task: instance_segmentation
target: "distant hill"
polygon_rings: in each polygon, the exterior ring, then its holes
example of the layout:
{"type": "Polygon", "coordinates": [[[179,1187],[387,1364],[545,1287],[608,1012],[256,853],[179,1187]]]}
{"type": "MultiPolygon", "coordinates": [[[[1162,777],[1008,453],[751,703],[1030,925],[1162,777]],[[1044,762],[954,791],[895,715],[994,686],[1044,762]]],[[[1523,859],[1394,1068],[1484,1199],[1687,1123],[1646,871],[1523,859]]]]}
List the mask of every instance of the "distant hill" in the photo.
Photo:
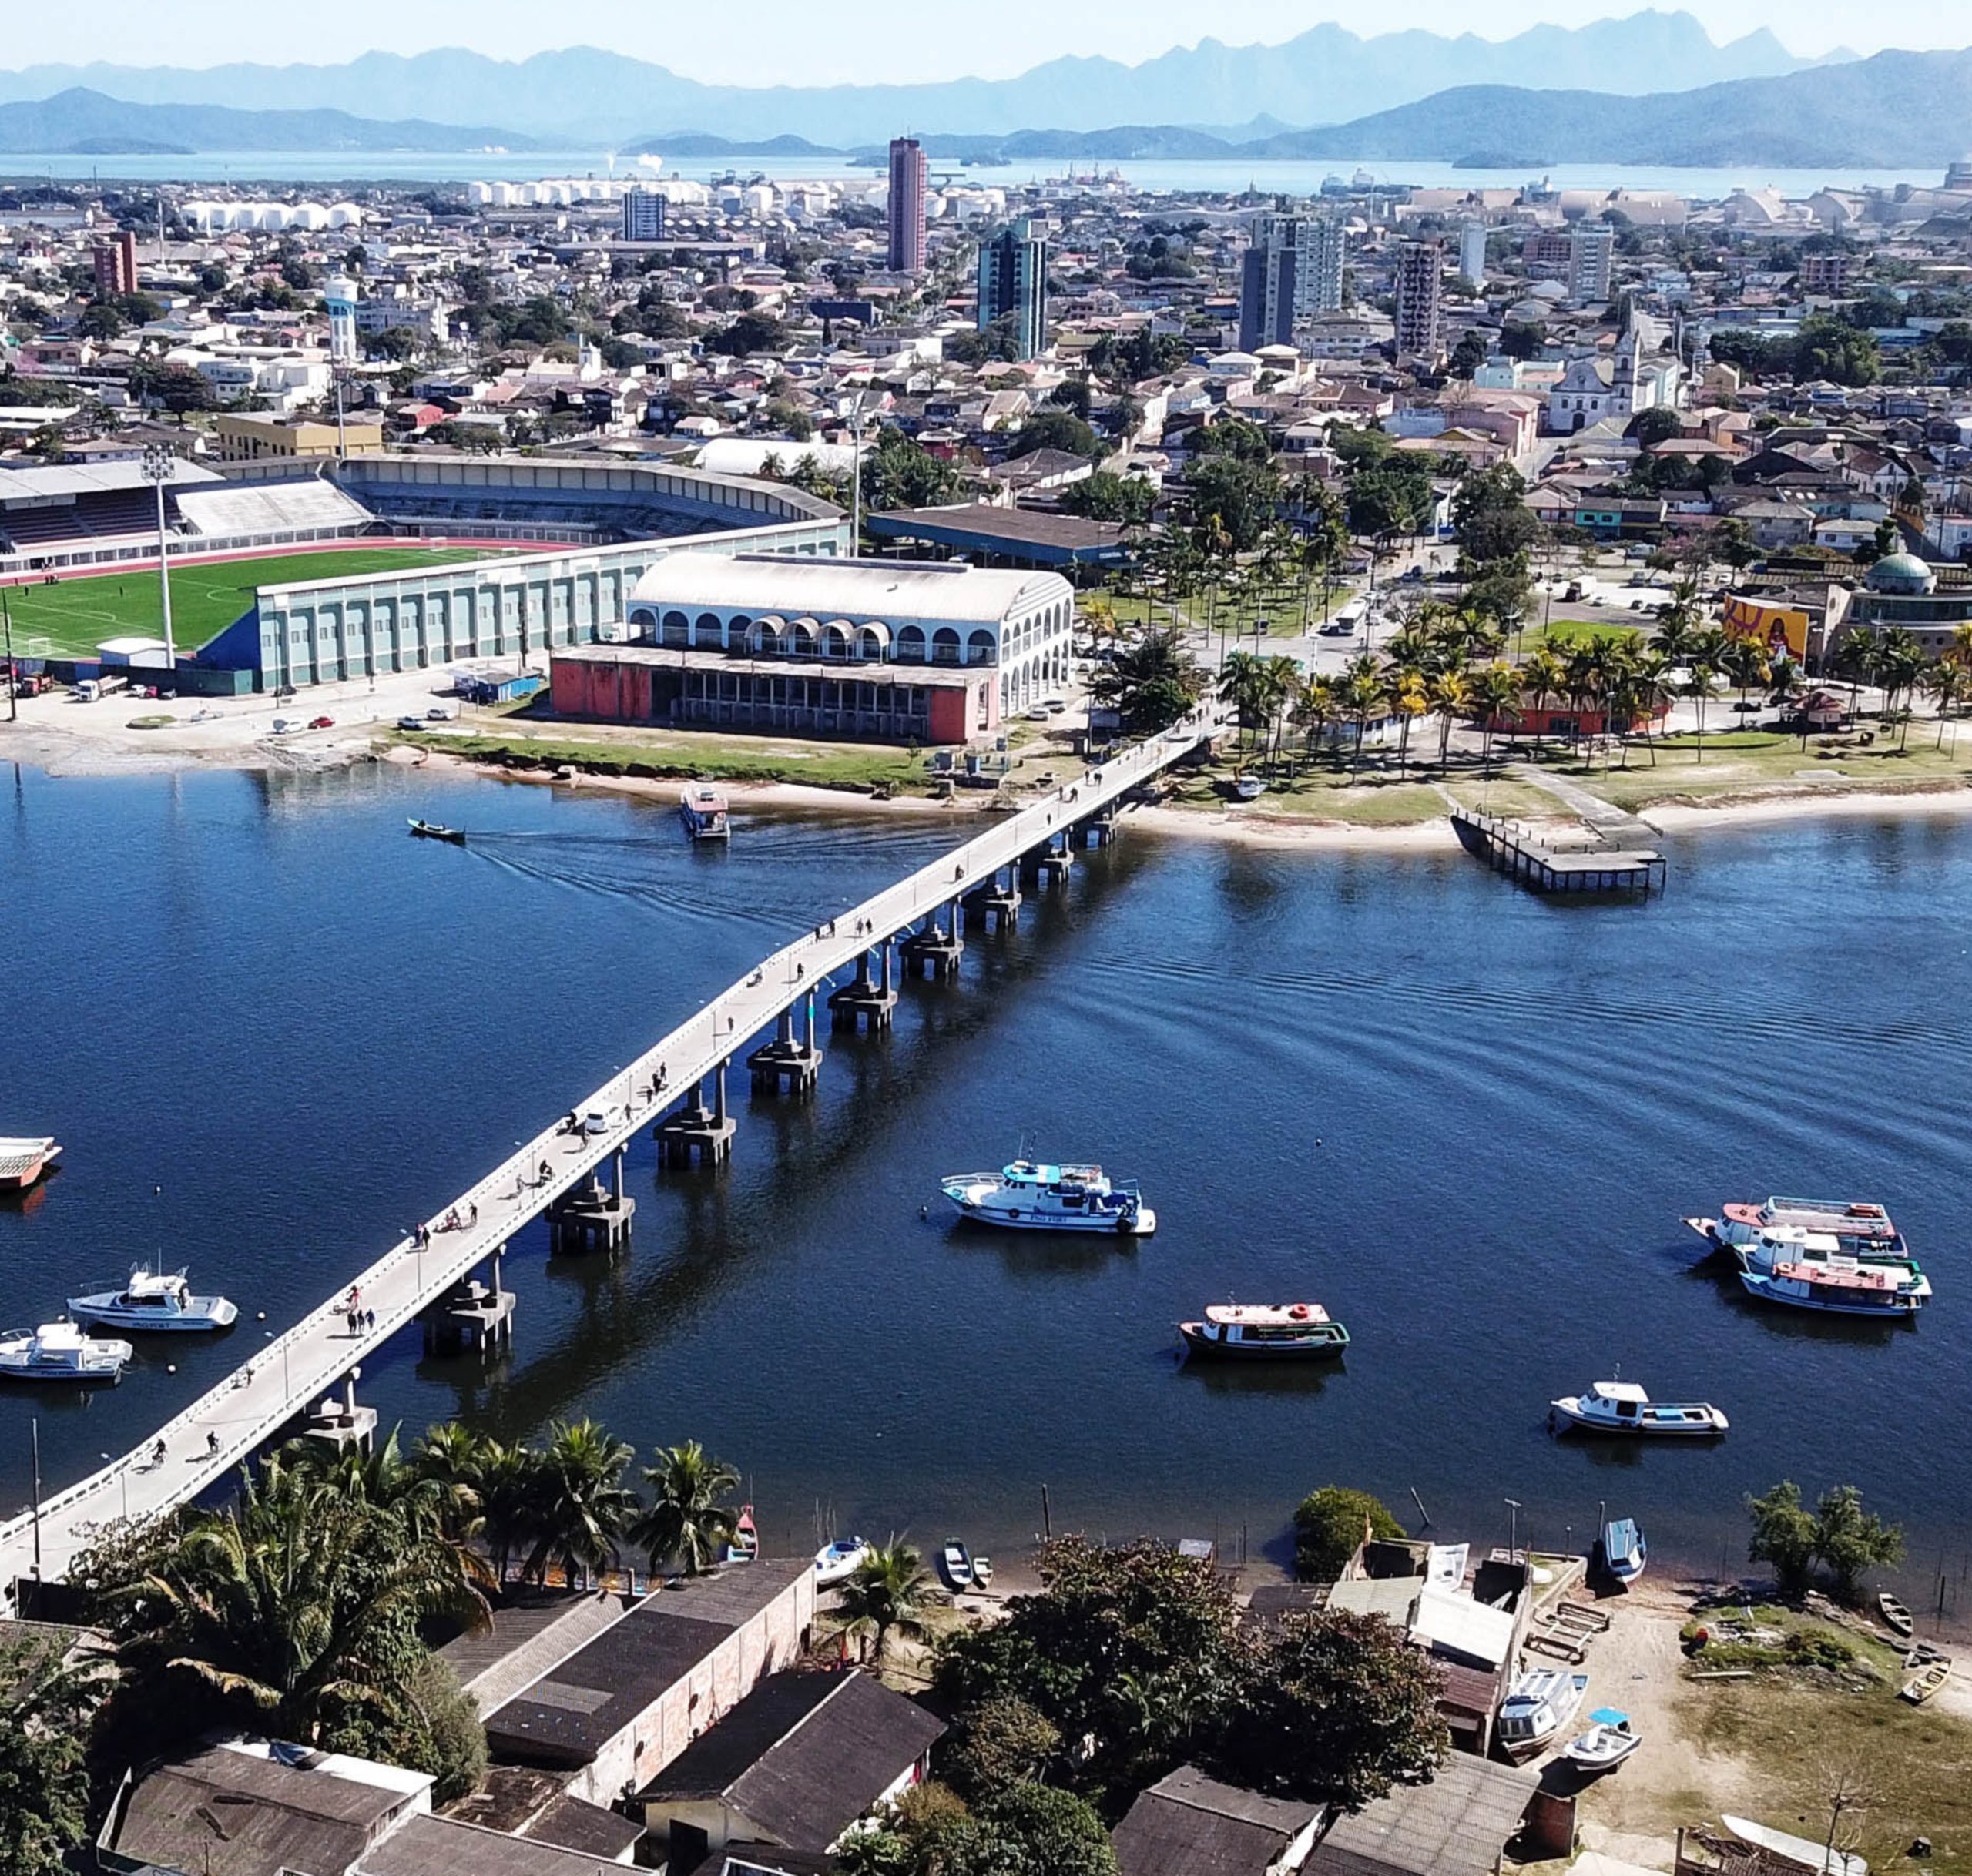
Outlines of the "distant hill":
{"type": "Polygon", "coordinates": [[[508,62],[457,48],[409,56],[371,52],[339,65],[228,64],[206,69],[91,64],[0,72],[0,99],[32,100],[78,85],[140,103],[317,110],[414,119],[442,104],[445,115],[587,148],[645,136],[652,124],[713,126],[734,142],[790,135],[854,146],[901,132],[1010,134],[1027,128],[1089,131],[1105,125],[1247,125],[1263,115],[1283,125],[1310,126],[1400,106],[1452,87],[1524,82],[1632,93],[1790,72],[1806,65],[1764,30],[1719,46],[1689,13],[1647,11],[1572,29],[1544,25],[1502,41],[1410,31],[1367,38],[1324,24],[1277,45],[1229,46],[1210,38],[1131,66],[1100,56],[1058,58],[1012,79],[910,85],[754,88],[704,85],[651,62],[582,46],[508,62]]]}
{"type": "Polygon", "coordinates": [[[168,153],[231,151],[464,152],[499,146],[516,149],[535,147],[530,138],[496,129],[454,126],[414,119],[385,123],[330,109],[257,111],[184,104],[130,104],[79,86],[43,100],[0,104],[0,152],[22,155],[168,153]]]}
{"type": "Polygon", "coordinates": [[[755,142],[735,142],[721,136],[699,132],[682,132],[646,136],[624,146],[619,154],[632,156],[652,153],[675,159],[696,159],[752,157],[794,159],[812,157],[839,158],[845,153],[841,149],[814,143],[799,136],[784,135],[755,142]]]}

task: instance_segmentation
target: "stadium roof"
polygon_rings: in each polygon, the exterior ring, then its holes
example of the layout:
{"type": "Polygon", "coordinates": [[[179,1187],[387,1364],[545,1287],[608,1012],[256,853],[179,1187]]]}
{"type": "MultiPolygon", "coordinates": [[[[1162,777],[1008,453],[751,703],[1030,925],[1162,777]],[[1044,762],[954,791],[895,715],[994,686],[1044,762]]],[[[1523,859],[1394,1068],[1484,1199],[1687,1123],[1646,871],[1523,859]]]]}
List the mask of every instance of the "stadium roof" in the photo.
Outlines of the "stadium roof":
{"type": "Polygon", "coordinates": [[[1068,596],[1069,590],[1058,575],[976,568],[961,562],[830,560],[773,554],[731,556],[689,550],[664,554],[636,585],[632,603],[689,610],[699,606],[744,609],[752,614],[830,620],[906,619],[966,624],[1008,618],[1068,596]]]}
{"type": "MultiPolygon", "coordinates": [[[[0,471],[0,508],[24,501],[47,502],[70,501],[87,495],[120,493],[149,486],[139,461],[112,461],[86,464],[59,464],[0,471]]],[[[172,488],[223,480],[213,471],[180,458],[176,462],[172,488]]]]}

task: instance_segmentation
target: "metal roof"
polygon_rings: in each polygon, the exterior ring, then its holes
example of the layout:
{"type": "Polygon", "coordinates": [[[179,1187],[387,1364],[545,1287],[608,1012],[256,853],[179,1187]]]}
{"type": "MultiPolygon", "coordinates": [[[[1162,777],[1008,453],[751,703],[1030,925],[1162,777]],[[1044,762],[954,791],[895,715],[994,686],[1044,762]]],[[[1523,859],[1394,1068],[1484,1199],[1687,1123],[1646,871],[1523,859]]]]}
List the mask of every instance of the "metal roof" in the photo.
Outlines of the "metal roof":
{"type": "Polygon", "coordinates": [[[1303,1864],[1303,1876],[1491,1876],[1504,1847],[1514,1836],[1541,1777],[1531,1769],[1498,1766],[1462,1753],[1447,1757],[1429,1783],[1397,1788],[1390,1795],[1334,1822],[1303,1864]]]}
{"type": "Polygon", "coordinates": [[[1072,590],[1058,575],[977,568],[960,562],[828,560],[775,554],[733,556],[687,550],[662,553],[636,585],[632,603],[683,610],[710,608],[830,620],[922,621],[960,626],[1007,621],[1038,608],[1072,598],[1072,590]]]}
{"type": "MultiPolygon", "coordinates": [[[[0,509],[23,501],[46,501],[74,499],[89,495],[121,493],[149,486],[140,461],[113,461],[91,463],[58,464],[0,471],[0,509]]],[[[171,488],[221,481],[223,478],[211,471],[179,457],[175,461],[171,488]]]]}

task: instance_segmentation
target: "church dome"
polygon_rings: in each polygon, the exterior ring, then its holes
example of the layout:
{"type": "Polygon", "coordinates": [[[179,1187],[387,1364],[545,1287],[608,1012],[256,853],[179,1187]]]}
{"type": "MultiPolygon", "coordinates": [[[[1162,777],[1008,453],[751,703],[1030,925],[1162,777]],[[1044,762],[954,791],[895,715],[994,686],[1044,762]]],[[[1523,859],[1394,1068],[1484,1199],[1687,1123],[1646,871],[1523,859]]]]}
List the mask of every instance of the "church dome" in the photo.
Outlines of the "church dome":
{"type": "Polygon", "coordinates": [[[1866,583],[1871,591],[1884,594],[1914,596],[1930,595],[1936,590],[1937,577],[1930,566],[1917,554],[1905,551],[1892,554],[1876,561],[1868,570],[1866,583]]]}

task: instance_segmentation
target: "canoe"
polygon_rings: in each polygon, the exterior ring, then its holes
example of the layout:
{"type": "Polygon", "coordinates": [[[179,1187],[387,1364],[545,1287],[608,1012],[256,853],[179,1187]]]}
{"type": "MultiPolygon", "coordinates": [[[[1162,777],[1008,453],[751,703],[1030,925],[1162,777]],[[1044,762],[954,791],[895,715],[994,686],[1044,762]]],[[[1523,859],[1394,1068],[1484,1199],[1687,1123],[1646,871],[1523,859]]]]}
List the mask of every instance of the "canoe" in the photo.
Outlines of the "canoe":
{"type": "Polygon", "coordinates": [[[1887,1592],[1880,1593],[1877,1600],[1879,1610],[1886,1624],[1900,1636],[1910,1637],[1914,1632],[1914,1620],[1910,1611],[1900,1600],[1887,1592]]]}
{"type": "Polygon", "coordinates": [[[1919,1670],[1902,1684],[1898,1690],[1901,1697],[1915,1706],[1924,1704],[1940,1690],[1950,1677],[1950,1663],[1948,1659],[1937,1660],[1919,1670]]]}

